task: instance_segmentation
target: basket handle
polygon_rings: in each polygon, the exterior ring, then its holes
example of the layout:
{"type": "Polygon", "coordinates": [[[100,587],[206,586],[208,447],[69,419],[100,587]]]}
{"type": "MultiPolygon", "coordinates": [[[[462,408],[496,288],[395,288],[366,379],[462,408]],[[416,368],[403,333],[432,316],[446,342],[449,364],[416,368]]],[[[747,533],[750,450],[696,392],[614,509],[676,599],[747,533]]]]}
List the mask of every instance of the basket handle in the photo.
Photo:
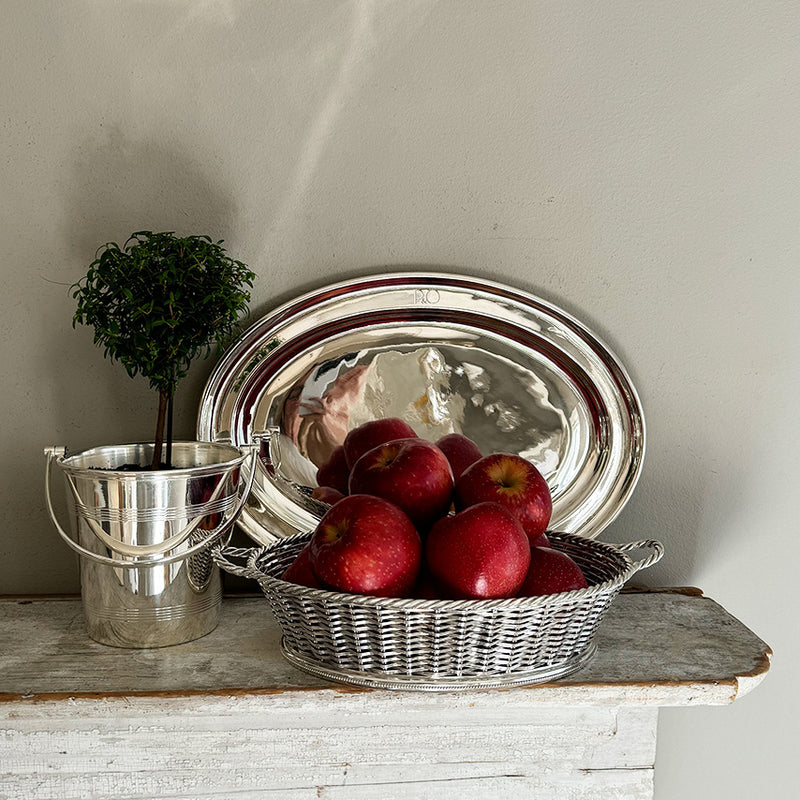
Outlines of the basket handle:
{"type": "Polygon", "coordinates": [[[649,539],[645,540],[615,545],[619,550],[624,551],[639,549],[649,549],[653,551],[650,556],[640,561],[633,563],[628,577],[643,569],[650,567],[659,561],[663,556],[665,551],[662,543],[656,540],[649,539]]]}
{"type": "Polygon", "coordinates": [[[214,548],[211,552],[212,558],[217,565],[225,571],[237,576],[257,580],[261,574],[250,565],[267,549],[263,547],[257,547],[239,548],[221,545],[214,548]],[[244,559],[245,565],[238,565],[230,559],[244,559]]]}

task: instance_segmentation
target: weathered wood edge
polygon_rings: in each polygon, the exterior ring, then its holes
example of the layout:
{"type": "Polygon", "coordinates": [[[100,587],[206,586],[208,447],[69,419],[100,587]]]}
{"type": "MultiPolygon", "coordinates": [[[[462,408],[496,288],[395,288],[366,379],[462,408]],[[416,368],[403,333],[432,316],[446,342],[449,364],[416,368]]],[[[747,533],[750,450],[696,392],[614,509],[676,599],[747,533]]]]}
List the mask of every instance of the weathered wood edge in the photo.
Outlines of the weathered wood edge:
{"type": "MultiPolygon", "coordinates": [[[[330,683],[324,686],[311,686],[260,688],[191,689],[183,690],[135,690],[100,692],[64,692],[19,694],[13,693],[0,693],[0,704],[21,702],[33,704],[74,700],[102,701],[117,700],[127,701],[138,698],[156,699],[266,697],[280,695],[314,695],[323,690],[339,695],[381,694],[385,691],[350,685],[330,683]]],[[[730,704],[751,691],[762,682],[770,668],[772,650],[768,648],[755,668],[749,672],[714,682],[716,687],[728,687],[730,691],[722,704],[730,704]]],[[[608,693],[616,687],[627,687],[630,696],[640,696],[639,704],[669,705],[662,700],[652,700],[647,698],[655,689],[663,689],[689,687],[697,684],[691,681],[651,681],[632,683],[628,681],[607,681],[602,687],[608,693]]],[[[550,682],[527,686],[507,687],[475,691],[482,694],[486,693],[533,692],[558,690],[590,693],[599,699],[603,692],[596,682],[573,682],[563,679],[558,682],[550,682]]],[[[460,692],[443,692],[438,694],[463,694],[460,692]]]]}
{"type": "Polygon", "coordinates": [[[629,585],[622,588],[620,594],[675,594],[694,597],[704,597],[704,592],[700,589],[692,586],[670,587],[662,587],[658,588],[635,585],[629,585]]]}
{"type": "MultiPolygon", "coordinates": [[[[291,686],[262,688],[234,687],[211,689],[133,690],[100,692],[62,692],[0,693],[0,704],[15,703],[34,704],[75,700],[98,701],[142,699],[229,698],[266,697],[280,695],[308,696],[324,691],[340,696],[372,694],[397,695],[408,694],[335,683],[327,683],[323,686],[291,686]]],[[[514,692],[569,691],[590,694],[602,701],[602,694],[611,692],[617,687],[626,687],[630,696],[642,695],[636,702],[645,705],[669,705],[665,701],[650,698],[651,693],[657,688],[683,688],[698,685],[696,681],[652,680],[640,682],[606,680],[602,686],[590,681],[575,681],[565,678],[558,681],[518,687],[504,687],[477,691],[481,695],[514,692]]],[[[727,687],[731,690],[722,702],[718,697],[715,704],[729,704],[753,690],[762,682],[770,668],[773,651],[767,644],[754,669],[747,672],[715,681],[715,688],[727,687]]],[[[703,591],[695,587],[673,587],[653,588],[633,586],[624,588],[623,593],[660,594],[674,594],[696,597],[704,597],[703,591]]],[[[28,602],[58,600],[76,601],[80,595],[29,595],[19,596],[1,595],[0,602],[28,602]]],[[[235,599],[247,597],[261,597],[260,593],[232,593],[226,596],[235,599]]],[[[442,692],[437,694],[463,694],[442,692]]]]}
{"type": "MultiPolygon", "coordinates": [[[[750,692],[761,683],[770,669],[774,652],[767,644],[757,664],[751,671],[740,674],[728,681],[719,681],[720,685],[730,685],[734,689],[730,698],[731,703],[750,692]]],[[[635,585],[627,585],[621,590],[621,594],[676,594],[693,597],[705,597],[702,589],[690,586],[674,587],[650,587],[635,585]]],[[[668,686],[672,685],[676,686],[687,685],[679,682],[662,682],[657,685],[668,686]]],[[[655,685],[651,682],[647,685],[655,685]]],[[[568,685],[566,681],[563,685],[568,685]]]]}

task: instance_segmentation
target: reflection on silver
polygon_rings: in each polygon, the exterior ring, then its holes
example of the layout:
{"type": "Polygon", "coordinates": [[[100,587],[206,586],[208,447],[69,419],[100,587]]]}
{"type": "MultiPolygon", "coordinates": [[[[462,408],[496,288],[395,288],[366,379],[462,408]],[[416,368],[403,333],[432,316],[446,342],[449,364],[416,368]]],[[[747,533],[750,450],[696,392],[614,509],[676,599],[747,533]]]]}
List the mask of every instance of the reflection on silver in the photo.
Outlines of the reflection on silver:
{"type": "Polygon", "coordinates": [[[238,524],[260,544],[314,526],[326,507],[309,499],[317,469],[352,428],[377,417],[402,416],[424,439],[435,440],[446,433],[464,432],[485,452],[516,452],[536,464],[548,481],[554,498],[552,529],[594,537],[616,517],[631,493],[641,469],[645,440],[643,414],[634,388],[617,358],[582,324],[553,305],[513,288],[462,276],[425,273],[404,273],[369,277],[329,286],[291,301],[255,323],[223,357],[206,385],[199,410],[198,435],[203,439],[248,444],[257,433],[272,433],[263,464],[238,524]]]}
{"type": "MultiPolygon", "coordinates": [[[[111,646],[138,648],[160,647],[189,641],[209,633],[218,623],[221,605],[220,575],[211,558],[211,548],[226,543],[248,487],[242,480],[242,470],[247,454],[232,446],[205,442],[173,442],[173,470],[133,471],[118,469],[122,465],[148,466],[153,460],[153,444],[137,443],[93,448],[67,455],[64,447],[46,448],[45,492],[47,507],[60,538],[80,554],[81,594],[89,637],[111,646]],[[52,505],[50,473],[54,464],[60,466],[65,482],[70,513],[71,534],[61,527],[52,505]]],[[[255,462],[255,451],[248,461],[255,462]]]]}

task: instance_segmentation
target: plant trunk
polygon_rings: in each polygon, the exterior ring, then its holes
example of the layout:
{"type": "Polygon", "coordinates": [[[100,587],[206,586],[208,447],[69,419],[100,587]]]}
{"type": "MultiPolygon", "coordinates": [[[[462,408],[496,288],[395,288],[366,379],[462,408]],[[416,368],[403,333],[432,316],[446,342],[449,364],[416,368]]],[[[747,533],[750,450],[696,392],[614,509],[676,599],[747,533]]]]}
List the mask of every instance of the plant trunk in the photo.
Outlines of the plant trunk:
{"type": "Polygon", "coordinates": [[[176,368],[174,362],[171,369],[171,380],[168,392],[166,428],[166,467],[172,469],[173,422],[173,418],[174,396],[176,384],[176,368]]]}
{"type": "Polygon", "coordinates": [[[172,468],[172,455],[173,433],[173,421],[174,393],[171,393],[168,400],[166,428],[166,454],[165,461],[168,468],[172,468]]]}
{"type": "Polygon", "coordinates": [[[152,467],[155,470],[159,469],[161,464],[162,458],[163,445],[165,437],[165,426],[169,401],[169,394],[164,391],[160,391],[157,423],[154,442],[154,449],[152,467]]]}

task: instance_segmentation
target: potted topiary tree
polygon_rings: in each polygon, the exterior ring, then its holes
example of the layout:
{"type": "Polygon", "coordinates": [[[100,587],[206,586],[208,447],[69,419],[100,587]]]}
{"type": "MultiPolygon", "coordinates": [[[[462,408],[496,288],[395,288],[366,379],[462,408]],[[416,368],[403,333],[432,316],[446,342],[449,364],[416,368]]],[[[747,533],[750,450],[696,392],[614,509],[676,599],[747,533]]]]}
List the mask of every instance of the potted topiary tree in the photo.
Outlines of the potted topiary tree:
{"type": "Polygon", "coordinates": [[[255,276],[244,264],[229,257],[221,245],[206,236],[176,237],[172,232],[156,233],[146,231],[133,234],[121,249],[115,242],[103,245],[84,279],[73,286],[73,296],[78,302],[72,327],[80,323],[94,327],[94,343],[103,346],[105,356],[120,362],[132,378],[141,373],[158,393],[159,401],[152,462],[152,469],[171,466],[173,396],[178,383],[186,375],[191,362],[203,353],[207,356],[215,342],[219,348],[231,339],[240,315],[246,311],[250,296],[244,287],[251,286],[255,276]],[[166,459],[162,464],[162,451],[166,440],[166,459]]]}
{"type": "Polygon", "coordinates": [[[250,487],[242,488],[242,465],[249,451],[224,442],[173,442],[172,415],[174,392],[193,360],[227,344],[236,333],[238,320],[246,311],[255,274],[207,236],[176,237],[173,233],[134,232],[123,247],[111,242],[100,248],[85,277],[71,288],[78,305],[72,323],[93,326],[95,342],[109,359],[120,362],[131,377],[143,375],[159,396],[154,442],[97,447],[67,456],[66,448],[47,448],[46,500],[58,532],[81,556],[82,597],[90,636],[103,643],[131,647],[150,647],[186,641],[208,633],[218,622],[221,595],[219,573],[210,558],[210,550],[232,526],[250,487]],[[72,502],[72,537],[62,529],[54,512],[50,489],[51,463],[61,466],[72,502]]]}

